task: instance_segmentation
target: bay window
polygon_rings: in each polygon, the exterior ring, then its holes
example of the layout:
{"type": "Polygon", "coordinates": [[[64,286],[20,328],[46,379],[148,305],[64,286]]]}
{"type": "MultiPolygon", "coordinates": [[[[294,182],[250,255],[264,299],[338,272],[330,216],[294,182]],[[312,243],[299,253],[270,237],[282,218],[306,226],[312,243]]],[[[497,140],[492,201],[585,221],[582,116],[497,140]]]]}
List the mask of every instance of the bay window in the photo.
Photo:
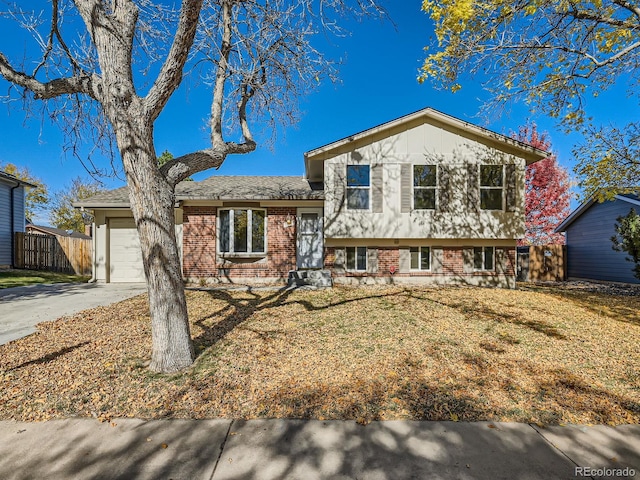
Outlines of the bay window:
{"type": "Polygon", "coordinates": [[[261,209],[221,209],[219,212],[219,251],[224,253],[249,254],[258,254],[266,252],[266,211],[261,209]]]}

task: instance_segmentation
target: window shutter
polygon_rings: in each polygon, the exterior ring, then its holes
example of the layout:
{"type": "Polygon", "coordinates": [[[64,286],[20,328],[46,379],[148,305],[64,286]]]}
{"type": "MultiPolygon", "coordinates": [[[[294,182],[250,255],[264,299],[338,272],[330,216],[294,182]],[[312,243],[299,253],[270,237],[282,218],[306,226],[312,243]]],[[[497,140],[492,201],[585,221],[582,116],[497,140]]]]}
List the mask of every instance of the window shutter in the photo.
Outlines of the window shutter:
{"type": "Polygon", "coordinates": [[[479,213],[480,209],[479,190],[478,167],[475,163],[467,166],[467,207],[469,212],[474,213],[479,213]]]}
{"type": "Polygon", "coordinates": [[[517,191],[516,178],[516,164],[507,164],[505,167],[506,200],[506,212],[512,212],[516,211],[516,195],[517,191]]]}
{"type": "Polygon", "coordinates": [[[378,249],[372,248],[367,248],[367,273],[378,273],[378,249]]]}
{"type": "Polygon", "coordinates": [[[443,273],[443,247],[431,247],[431,269],[432,273],[439,274],[443,273]]]}
{"type": "Polygon", "coordinates": [[[448,167],[443,165],[439,165],[438,167],[438,207],[439,211],[445,213],[449,212],[450,198],[451,193],[450,190],[450,171],[448,167]]]}
{"type": "Polygon", "coordinates": [[[341,272],[345,272],[346,262],[346,252],[344,248],[334,248],[334,270],[341,272]]]}
{"type": "Polygon", "coordinates": [[[371,184],[372,206],[372,213],[383,213],[383,164],[375,164],[371,166],[371,184]]]}
{"type": "Polygon", "coordinates": [[[464,247],[463,252],[463,273],[468,274],[473,273],[474,269],[474,251],[473,247],[464,247]]]}
{"type": "Polygon", "coordinates": [[[412,164],[401,164],[401,213],[409,213],[411,210],[411,202],[413,193],[412,182],[412,164]]]}
{"type": "Polygon", "coordinates": [[[345,209],[346,187],[346,165],[338,164],[333,165],[334,181],[334,197],[336,202],[334,211],[337,212],[345,209]]]}
{"type": "Polygon", "coordinates": [[[406,273],[410,272],[411,260],[410,253],[410,249],[406,247],[399,248],[399,271],[402,273],[406,273]]]}
{"type": "Polygon", "coordinates": [[[508,254],[507,249],[503,248],[496,248],[495,251],[496,273],[503,273],[507,272],[510,260],[508,254]]]}

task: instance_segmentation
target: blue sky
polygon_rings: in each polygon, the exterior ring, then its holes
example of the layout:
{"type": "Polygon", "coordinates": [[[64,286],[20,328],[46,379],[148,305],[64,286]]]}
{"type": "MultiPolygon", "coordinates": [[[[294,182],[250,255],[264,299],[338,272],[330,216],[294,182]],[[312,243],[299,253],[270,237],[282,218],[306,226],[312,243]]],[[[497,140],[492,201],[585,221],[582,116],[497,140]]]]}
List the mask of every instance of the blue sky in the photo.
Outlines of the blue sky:
{"type": "MultiPolygon", "coordinates": [[[[257,151],[248,155],[229,157],[218,171],[201,172],[194,178],[201,179],[213,174],[228,175],[303,175],[303,152],[428,106],[507,135],[528,121],[536,122],[540,131],[548,131],[560,163],[571,171],[574,165],[570,147],[580,138],[560,132],[551,119],[532,115],[526,105],[514,105],[510,112],[488,123],[477,115],[486,96],[478,84],[471,81],[462,81],[463,89],[455,94],[437,90],[427,83],[421,85],[415,80],[424,55],[423,47],[427,44],[432,33],[427,16],[421,12],[419,0],[386,2],[391,21],[367,20],[350,24],[351,36],[333,39],[328,49],[333,58],[341,58],[340,83],[323,85],[301,103],[302,117],[298,125],[285,131],[271,148],[260,144],[257,151]]],[[[27,167],[53,191],[62,189],[76,176],[88,177],[80,161],[63,153],[61,134],[44,119],[26,119],[24,114],[17,106],[10,109],[0,103],[0,163],[13,163],[27,167]]],[[[208,133],[205,126],[205,117],[209,107],[209,97],[182,87],[174,96],[157,122],[155,132],[157,153],[168,150],[177,155],[208,147],[208,133]]],[[[606,123],[620,117],[629,117],[637,113],[637,104],[614,92],[601,95],[595,110],[596,118],[606,123]]],[[[0,42],[0,51],[10,56],[24,50],[24,46],[9,43],[7,34],[0,42]]],[[[106,178],[105,183],[109,189],[125,184],[118,178],[106,178]]],[[[5,92],[8,85],[0,79],[0,92],[5,92]]],[[[39,221],[46,224],[46,216],[40,215],[39,221]]]]}

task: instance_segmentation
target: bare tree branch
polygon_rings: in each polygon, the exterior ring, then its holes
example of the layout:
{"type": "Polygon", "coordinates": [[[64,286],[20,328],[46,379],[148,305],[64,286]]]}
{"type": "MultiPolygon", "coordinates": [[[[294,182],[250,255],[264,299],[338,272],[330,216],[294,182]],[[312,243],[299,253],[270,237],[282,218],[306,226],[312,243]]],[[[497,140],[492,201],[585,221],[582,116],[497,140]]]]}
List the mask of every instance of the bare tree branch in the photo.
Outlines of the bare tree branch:
{"type": "Polygon", "coordinates": [[[182,80],[183,71],[196,34],[201,8],[204,0],[183,0],[178,27],[172,46],[157,78],[145,100],[150,119],[155,120],[162,110],[173,93],[180,84],[182,80]]]}
{"type": "Polygon", "coordinates": [[[160,168],[161,173],[163,174],[169,183],[175,185],[191,175],[211,168],[219,168],[222,164],[227,156],[226,152],[211,149],[207,149],[187,154],[173,159],[169,161],[160,168]]]}
{"type": "Polygon", "coordinates": [[[96,93],[95,88],[98,78],[92,75],[80,75],[67,78],[54,79],[47,82],[41,82],[31,76],[19,71],[15,70],[11,65],[4,54],[0,53],[0,73],[7,81],[32,91],[36,99],[50,99],[64,95],[85,94],[95,98],[96,93]]]}
{"type": "Polygon", "coordinates": [[[74,72],[83,72],[81,67],[72,54],[65,42],[60,32],[59,25],[59,0],[52,0],[52,14],[51,25],[46,48],[41,61],[35,68],[33,75],[35,77],[37,73],[45,64],[54,47],[54,39],[57,39],[62,49],[73,67],[74,72]]]}
{"type": "Polygon", "coordinates": [[[221,0],[222,9],[221,13],[222,29],[220,52],[220,56],[215,76],[215,81],[213,91],[211,110],[211,141],[214,148],[223,148],[225,143],[223,138],[222,129],[223,104],[225,84],[226,83],[230,52],[232,47],[231,43],[232,33],[231,27],[232,15],[232,6],[229,0],[221,0]]]}

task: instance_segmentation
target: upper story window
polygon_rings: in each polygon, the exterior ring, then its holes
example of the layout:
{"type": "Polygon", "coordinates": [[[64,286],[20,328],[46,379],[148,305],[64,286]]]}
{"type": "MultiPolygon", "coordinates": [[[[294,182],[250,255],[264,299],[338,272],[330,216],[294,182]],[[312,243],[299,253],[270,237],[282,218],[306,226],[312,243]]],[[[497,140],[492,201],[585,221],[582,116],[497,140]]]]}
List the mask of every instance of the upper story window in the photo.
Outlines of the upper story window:
{"type": "Polygon", "coordinates": [[[229,253],[266,253],[266,222],[267,220],[266,211],[261,209],[221,209],[219,212],[219,248],[220,252],[229,253]]]}
{"type": "Polygon", "coordinates": [[[430,247],[410,247],[411,263],[411,270],[421,270],[425,271],[431,269],[430,262],[430,247]]]}
{"type": "Polygon", "coordinates": [[[503,210],[504,186],[504,170],[502,165],[480,165],[480,207],[484,210],[503,210]]]}
{"type": "Polygon", "coordinates": [[[495,266],[495,247],[474,247],[474,270],[490,271],[494,270],[495,266]]]}
{"type": "Polygon", "coordinates": [[[347,165],[347,189],[346,191],[347,209],[358,210],[368,210],[370,203],[370,165],[347,165]]]}
{"type": "Polygon", "coordinates": [[[413,193],[414,197],[414,209],[436,209],[437,168],[437,165],[413,165],[413,183],[414,189],[413,193]]]}

